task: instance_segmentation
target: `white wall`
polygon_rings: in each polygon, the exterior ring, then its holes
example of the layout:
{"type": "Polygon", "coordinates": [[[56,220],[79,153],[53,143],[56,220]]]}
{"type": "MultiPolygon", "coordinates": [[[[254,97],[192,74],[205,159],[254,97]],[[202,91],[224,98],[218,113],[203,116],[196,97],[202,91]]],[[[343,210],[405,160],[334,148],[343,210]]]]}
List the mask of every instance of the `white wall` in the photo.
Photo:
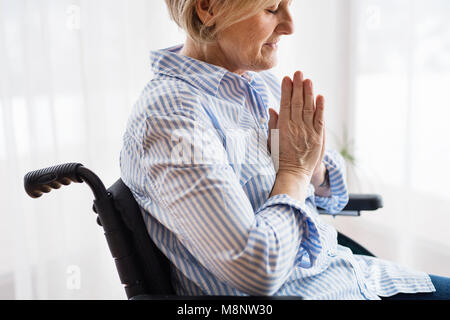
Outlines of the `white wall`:
{"type": "Polygon", "coordinates": [[[443,276],[450,276],[450,237],[447,230],[450,225],[450,194],[447,187],[450,174],[445,165],[450,159],[450,142],[443,138],[448,135],[448,121],[450,102],[445,87],[450,77],[450,66],[448,62],[450,37],[447,26],[450,12],[449,2],[444,0],[399,0],[387,1],[355,0],[351,3],[349,33],[350,37],[349,60],[349,111],[347,118],[355,143],[353,151],[357,159],[357,165],[347,167],[350,192],[363,193],[380,193],[384,199],[384,208],[373,213],[366,212],[358,219],[343,218],[329,219],[338,229],[360,241],[381,258],[398,262],[415,269],[443,276]]]}
{"type": "MultiPolygon", "coordinates": [[[[443,95],[442,82],[430,77],[425,92],[431,95],[428,100],[421,96],[407,93],[403,82],[372,81],[367,87],[361,87],[362,64],[376,73],[383,73],[384,69],[379,69],[378,57],[369,51],[384,52],[383,46],[390,46],[409,55],[393,57],[401,61],[428,53],[435,42],[450,43],[450,36],[430,35],[425,41],[429,42],[428,51],[420,48],[411,32],[436,30],[437,22],[429,21],[433,17],[422,15],[424,22],[408,18],[408,13],[423,6],[428,7],[427,11],[444,11],[445,1],[437,0],[428,3],[422,0],[409,1],[402,0],[390,1],[349,1],[321,0],[317,1],[297,0],[292,5],[296,26],[296,32],[282,41],[280,52],[280,65],[275,69],[277,76],[292,75],[295,70],[301,70],[314,82],[317,94],[324,94],[326,101],[327,146],[341,148],[345,128],[355,143],[351,150],[357,157],[357,167],[348,165],[348,182],[350,193],[377,193],[383,197],[385,207],[375,212],[367,212],[358,218],[341,217],[335,218],[323,217],[340,231],[360,242],[381,258],[397,262],[428,273],[450,276],[450,238],[447,233],[450,222],[450,196],[442,182],[448,181],[444,163],[435,167],[429,150],[434,150],[437,160],[449,152],[439,152],[439,146],[450,151],[450,144],[444,141],[436,144],[427,143],[427,149],[420,154],[407,144],[410,139],[421,139],[425,135],[429,136],[434,128],[425,129],[427,124],[416,125],[420,120],[420,114],[417,110],[414,119],[408,112],[409,104],[419,111],[420,101],[429,101],[435,97],[434,110],[444,117],[435,120],[436,140],[445,135],[445,112],[450,106],[450,100],[443,95]],[[391,21],[402,20],[404,30],[389,35],[389,31],[384,31],[378,44],[368,49],[367,44],[360,41],[366,28],[383,30],[392,27],[391,21]],[[411,164],[420,158],[427,159],[420,167],[414,168],[430,174],[421,174],[426,178],[428,185],[435,186],[437,193],[433,194],[433,187],[411,188],[411,164]],[[390,120],[383,123],[383,114],[390,120]],[[407,160],[408,154],[414,160],[407,160]],[[439,179],[439,172],[445,175],[439,179]]],[[[414,70],[407,70],[399,77],[413,82],[414,70]]],[[[423,117],[431,117],[424,106],[421,112],[423,117]]],[[[399,62],[393,59],[389,63],[393,66],[399,62]]],[[[415,177],[420,175],[414,170],[415,177]]]]}

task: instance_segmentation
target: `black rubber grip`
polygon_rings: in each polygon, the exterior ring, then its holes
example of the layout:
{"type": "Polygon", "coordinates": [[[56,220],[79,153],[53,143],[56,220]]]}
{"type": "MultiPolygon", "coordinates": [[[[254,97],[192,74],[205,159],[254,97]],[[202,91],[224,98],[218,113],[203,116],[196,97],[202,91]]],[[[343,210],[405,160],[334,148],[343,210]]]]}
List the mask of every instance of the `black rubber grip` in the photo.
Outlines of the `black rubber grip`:
{"type": "Polygon", "coordinates": [[[84,165],[77,163],[69,163],[51,167],[30,172],[25,175],[24,180],[24,186],[28,195],[33,198],[38,198],[44,193],[49,193],[53,189],[59,189],[63,185],[69,185],[71,182],[82,183],[82,179],[77,176],[77,168],[84,165]]]}

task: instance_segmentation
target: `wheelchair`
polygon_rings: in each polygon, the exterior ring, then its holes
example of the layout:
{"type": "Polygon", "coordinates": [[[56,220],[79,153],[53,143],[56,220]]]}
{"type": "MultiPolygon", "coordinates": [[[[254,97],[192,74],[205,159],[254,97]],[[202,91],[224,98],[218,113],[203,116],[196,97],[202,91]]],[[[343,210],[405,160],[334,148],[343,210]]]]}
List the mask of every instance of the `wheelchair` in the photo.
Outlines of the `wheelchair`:
{"type": "MultiPolygon", "coordinates": [[[[119,277],[129,300],[192,300],[199,299],[203,300],[229,298],[216,296],[184,297],[177,296],[171,282],[170,269],[170,262],[157,247],[148,234],[140,209],[131,192],[120,178],[107,190],[100,178],[93,172],[79,163],[68,163],[26,173],[24,180],[24,187],[28,195],[33,198],[39,198],[42,194],[72,183],[86,183],[91,189],[94,195],[93,210],[97,215],[97,222],[103,229],[108,246],[114,260],[119,277]]],[[[361,211],[373,211],[383,207],[381,196],[376,194],[350,194],[348,203],[340,215],[359,216],[361,211]]],[[[371,252],[350,238],[338,232],[338,243],[351,249],[354,254],[374,256],[371,252]]],[[[246,297],[232,297],[236,300],[254,300],[278,299],[282,297],[246,297]]],[[[290,297],[294,299],[301,299],[301,297],[290,297]]]]}

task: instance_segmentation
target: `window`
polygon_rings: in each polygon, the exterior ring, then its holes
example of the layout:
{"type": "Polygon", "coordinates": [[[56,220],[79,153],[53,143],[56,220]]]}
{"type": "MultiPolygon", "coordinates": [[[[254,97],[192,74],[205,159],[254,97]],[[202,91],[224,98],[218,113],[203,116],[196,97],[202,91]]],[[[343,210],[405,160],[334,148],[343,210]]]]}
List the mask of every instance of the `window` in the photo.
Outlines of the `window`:
{"type": "Polygon", "coordinates": [[[450,116],[450,100],[447,95],[450,82],[450,29],[447,24],[450,17],[450,2],[446,0],[406,0],[384,1],[363,0],[355,1],[357,15],[356,54],[357,58],[355,88],[356,149],[362,164],[373,173],[373,178],[388,184],[408,187],[421,192],[428,193],[445,198],[449,196],[448,185],[450,174],[445,165],[450,162],[450,144],[445,138],[448,134],[448,123],[450,116]]]}
{"type": "MultiPolygon", "coordinates": [[[[405,244],[414,237],[418,242],[427,243],[432,247],[446,248],[450,246],[447,228],[439,227],[450,223],[450,193],[449,189],[450,173],[446,166],[450,161],[449,123],[450,115],[450,98],[448,93],[450,84],[450,29],[448,23],[450,16],[450,0],[358,0],[353,2],[353,48],[354,52],[353,67],[353,104],[355,153],[358,164],[366,177],[360,179],[377,185],[376,190],[386,194],[393,216],[380,223],[396,224],[397,231],[406,233],[405,244]]],[[[409,244],[402,248],[401,252],[411,252],[415,244],[409,244]]],[[[412,257],[418,261],[421,257],[412,257]]]]}

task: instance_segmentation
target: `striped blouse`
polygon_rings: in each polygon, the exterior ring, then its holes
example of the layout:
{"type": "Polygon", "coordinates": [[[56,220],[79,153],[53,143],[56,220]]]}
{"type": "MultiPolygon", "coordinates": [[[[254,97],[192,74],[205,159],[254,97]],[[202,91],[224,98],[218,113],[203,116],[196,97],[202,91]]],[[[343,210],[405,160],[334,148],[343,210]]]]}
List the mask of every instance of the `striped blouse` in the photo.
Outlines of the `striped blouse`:
{"type": "Polygon", "coordinates": [[[280,84],[270,72],[247,72],[242,77],[223,68],[180,55],[181,45],[152,52],[151,60],[154,77],[144,89],[133,109],[126,128],[120,159],[122,179],[132,192],[140,206],[150,236],[171,262],[173,283],[178,295],[299,295],[307,299],[373,299],[398,293],[433,292],[434,288],[428,275],[381,259],[353,254],[350,249],[337,244],[337,231],[319,216],[317,206],[332,214],[340,212],[348,201],[344,159],[332,149],[326,149],[324,163],[329,173],[331,196],[326,198],[315,195],[314,185],[309,184],[306,202],[300,202],[285,194],[269,197],[276,177],[274,161],[267,147],[269,108],[279,109],[280,84]]]}

